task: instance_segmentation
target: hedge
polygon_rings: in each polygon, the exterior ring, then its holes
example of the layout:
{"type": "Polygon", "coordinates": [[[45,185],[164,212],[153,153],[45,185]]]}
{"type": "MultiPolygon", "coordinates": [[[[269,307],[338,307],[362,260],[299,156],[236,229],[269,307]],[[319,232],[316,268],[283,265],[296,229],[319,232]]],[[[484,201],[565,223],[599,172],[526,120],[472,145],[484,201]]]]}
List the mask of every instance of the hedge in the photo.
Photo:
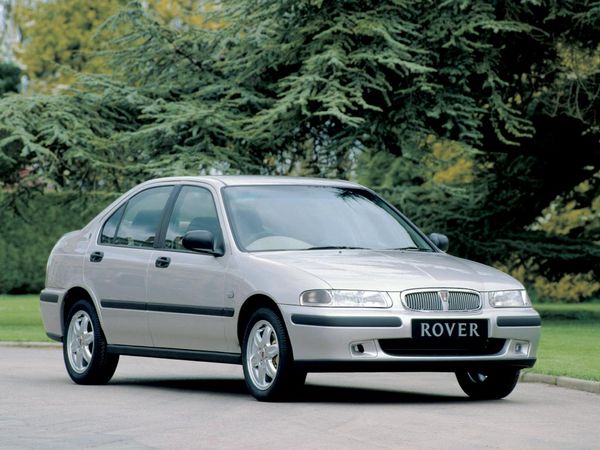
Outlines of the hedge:
{"type": "Polygon", "coordinates": [[[600,322],[600,303],[574,304],[558,304],[554,303],[550,304],[539,303],[537,304],[533,303],[535,308],[541,316],[543,320],[554,320],[558,321],[562,320],[571,321],[575,320],[586,321],[596,321],[600,322]]]}
{"type": "Polygon", "coordinates": [[[42,196],[33,197],[25,206],[19,208],[18,213],[6,206],[1,197],[0,226],[0,294],[38,293],[43,287],[45,280],[45,272],[48,255],[56,242],[63,234],[80,228],[117,197],[117,194],[101,193],[88,194],[74,193],[47,193],[42,196]]]}

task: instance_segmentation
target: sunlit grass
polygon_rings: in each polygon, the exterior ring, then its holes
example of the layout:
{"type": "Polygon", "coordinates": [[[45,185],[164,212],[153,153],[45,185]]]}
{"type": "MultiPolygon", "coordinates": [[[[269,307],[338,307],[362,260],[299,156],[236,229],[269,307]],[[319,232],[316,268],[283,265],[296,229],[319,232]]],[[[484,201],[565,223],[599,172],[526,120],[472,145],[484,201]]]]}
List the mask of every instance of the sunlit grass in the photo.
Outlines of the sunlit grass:
{"type": "Polygon", "coordinates": [[[40,341],[47,342],[51,340],[46,336],[42,322],[39,304],[39,297],[36,295],[22,295],[16,296],[0,295],[0,341],[40,341]]]}
{"type": "Polygon", "coordinates": [[[544,320],[542,324],[542,334],[537,363],[531,371],[550,375],[563,376],[600,381],[600,321],[567,320],[569,321],[544,320]]]}

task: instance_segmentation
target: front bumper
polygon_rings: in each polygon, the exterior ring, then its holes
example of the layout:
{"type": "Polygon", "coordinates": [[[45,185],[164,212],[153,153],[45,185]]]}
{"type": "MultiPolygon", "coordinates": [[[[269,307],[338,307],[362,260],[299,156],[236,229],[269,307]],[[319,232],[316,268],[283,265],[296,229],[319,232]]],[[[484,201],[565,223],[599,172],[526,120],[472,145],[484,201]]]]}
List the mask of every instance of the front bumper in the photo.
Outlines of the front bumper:
{"type": "Polygon", "coordinates": [[[498,309],[486,308],[473,312],[415,312],[395,307],[388,309],[366,309],[332,308],[280,305],[292,345],[295,362],[309,371],[454,371],[463,369],[487,367],[520,368],[531,367],[535,363],[541,328],[540,316],[532,309],[514,308],[498,309]],[[470,354],[457,351],[452,354],[432,351],[402,355],[391,354],[386,344],[387,352],[383,350],[385,340],[405,340],[404,347],[410,348],[412,340],[412,322],[416,319],[484,319],[488,321],[488,340],[495,342],[490,354],[470,354]]]}

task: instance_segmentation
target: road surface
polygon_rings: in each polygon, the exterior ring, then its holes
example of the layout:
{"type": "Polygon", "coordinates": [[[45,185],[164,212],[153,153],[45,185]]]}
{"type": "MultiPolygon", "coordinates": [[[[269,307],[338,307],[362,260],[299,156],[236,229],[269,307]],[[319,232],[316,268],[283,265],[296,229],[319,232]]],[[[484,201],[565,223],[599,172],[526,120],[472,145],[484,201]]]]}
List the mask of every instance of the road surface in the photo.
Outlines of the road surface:
{"type": "Polygon", "coordinates": [[[495,448],[518,449],[533,448],[600,449],[600,395],[533,383],[521,383],[507,400],[474,402],[465,397],[452,374],[435,373],[331,374],[309,374],[306,387],[299,401],[278,404],[260,403],[247,394],[240,366],[127,357],[122,357],[114,379],[107,386],[78,386],[71,382],[64,369],[61,352],[57,349],[0,347],[0,448],[171,448],[294,449],[341,448],[346,449],[430,448],[434,449],[495,448]]]}

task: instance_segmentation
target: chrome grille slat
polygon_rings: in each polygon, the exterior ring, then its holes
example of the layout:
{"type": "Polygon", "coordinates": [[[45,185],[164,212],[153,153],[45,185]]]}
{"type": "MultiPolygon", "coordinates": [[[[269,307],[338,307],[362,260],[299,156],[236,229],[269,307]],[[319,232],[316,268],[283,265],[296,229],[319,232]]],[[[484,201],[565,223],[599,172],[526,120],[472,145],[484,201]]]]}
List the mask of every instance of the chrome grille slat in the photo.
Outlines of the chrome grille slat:
{"type": "MultiPolygon", "coordinates": [[[[404,306],[409,309],[415,311],[444,311],[444,305],[437,291],[420,291],[405,294],[403,300],[404,306]]],[[[481,309],[481,300],[479,294],[475,292],[463,291],[456,291],[448,290],[447,311],[471,311],[481,309]]]]}
{"type": "Polygon", "coordinates": [[[448,301],[448,309],[452,311],[464,311],[475,310],[480,308],[480,296],[476,293],[460,291],[450,291],[448,301]]]}

